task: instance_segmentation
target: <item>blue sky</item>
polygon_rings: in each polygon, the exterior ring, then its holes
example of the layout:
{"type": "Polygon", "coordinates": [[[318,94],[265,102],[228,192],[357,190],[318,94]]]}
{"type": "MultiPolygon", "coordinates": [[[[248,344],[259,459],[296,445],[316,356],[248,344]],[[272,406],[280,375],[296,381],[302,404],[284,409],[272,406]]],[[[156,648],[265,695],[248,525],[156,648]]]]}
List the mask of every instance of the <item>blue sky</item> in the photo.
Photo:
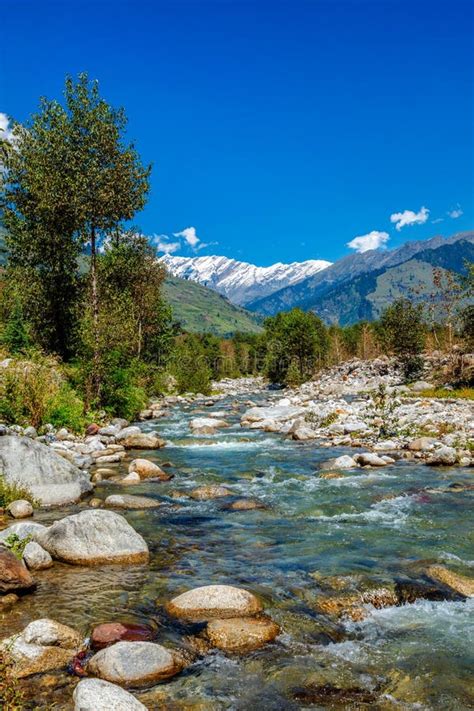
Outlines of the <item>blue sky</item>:
{"type": "Polygon", "coordinates": [[[124,105],[129,119],[129,132],[144,160],[153,163],[152,191],[146,209],[134,220],[147,235],[168,235],[156,240],[180,246],[174,253],[184,255],[216,253],[261,264],[315,258],[334,260],[351,251],[380,243],[392,248],[409,239],[422,239],[438,234],[447,235],[473,227],[473,80],[472,5],[470,1],[370,0],[215,1],[133,2],[18,0],[3,5],[0,17],[0,110],[24,122],[37,106],[39,96],[60,97],[65,75],[85,71],[100,80],[102,95],[114,105],[124,105]]]}

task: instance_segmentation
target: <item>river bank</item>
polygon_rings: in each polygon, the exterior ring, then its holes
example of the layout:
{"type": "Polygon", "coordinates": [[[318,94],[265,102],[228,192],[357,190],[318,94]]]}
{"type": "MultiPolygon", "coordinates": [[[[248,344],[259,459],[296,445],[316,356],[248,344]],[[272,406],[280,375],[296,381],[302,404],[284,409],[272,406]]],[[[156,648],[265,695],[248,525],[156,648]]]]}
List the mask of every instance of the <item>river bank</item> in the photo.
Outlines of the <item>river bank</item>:
{"type": "MultiPolygon", "coordinates": [[[[133,687],[133,694],[149,709],[246,709],[257,703],[271,709],[327,707],[469,709],[470,598],[458,588],[473,576],[469,539],[473,473],[467,463],[472,426],[472,404],[459,401],[422,406],[423,397],[399,401],[395,413],[430,414],[430,425],[456,420],[457,432],[436,432],[428,450],[410,450],[415,434],[395,434],[391,446],[380,450],[380,426],[368,406],[367,392],[392,376],[374,371],[371,375],[373,388],[367,386],[368,375],[343,372],[338,386],[344,390],[319,397],[316,390],[327,390],[326,380],[308,384],[293,392],[272,392],[259,383],[220,383],[221,394],[206,398],[170,398],[150,404],[153,414],[120,440],[129,423],[111,423],[118,431],[51,441],[49,447],[92,459],[87,469],[95,487],[72,504],[34,510],[34,523],[46,526],[82,513],[117,513],[147,544],[148,562],[93,566],[55,560],[53,566],[34,573],[37,590],[22,595],[1,618],[1,638],[20,633],[33,621],[47,616],[72,627],[80,637],[79,649],[99,624],[113,622],[145,626],[153,642],[179,654],[183,669],[164,683],[133,687]],[[222,651],[205,623],[174,618],[168,606],[177,595],[204,585],[234,585],[255,595],[268,621],[279,629],[258,651],[222,651]],[[455,450],[455,463],[433,466],[425,463],[447,446],[455,450]],[[365,452],[392,459],[374,467],[354,460],[365,452]],[[145,508],[126,508],[138,503],[127,497],[141,497],[155,503],[145,508]],[[335,402],[338,421],[320,423],[335,402]],[[349,456],[355,463],[346,469],[333,460],[349,456]],[[147,479],[142,459],[159,468],[147,479]],[[312,432],[311,438],[294,436],[303,426],[312,432]],[[135,449],[139,442],[155,443],[155,449],[135,449]],[[99,443],[103,446],[85,453],[78,448],[99,443]],[[365,428],[350,429],[357,417],[365,428]],[[344,432],[329,430],[336,423],[344,432]]],[[[25,708],[47,708],[54,696],[58,708],[71,709],[78,677],[64,674],[61,667],[24,678],[25,708]]]]}

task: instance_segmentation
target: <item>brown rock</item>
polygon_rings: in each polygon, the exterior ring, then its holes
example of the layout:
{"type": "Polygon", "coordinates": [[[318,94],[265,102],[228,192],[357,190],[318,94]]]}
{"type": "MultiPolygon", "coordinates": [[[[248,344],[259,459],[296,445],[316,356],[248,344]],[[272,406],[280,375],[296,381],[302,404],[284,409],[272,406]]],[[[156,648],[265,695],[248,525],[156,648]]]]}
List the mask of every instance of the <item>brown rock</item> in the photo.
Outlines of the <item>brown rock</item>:
{"type": "Polygon", "coordinates": [[[455,573],[440,565],[432,565],[427,570],[427,575],[432,579],[446,585],[462,595],[469,597],[474,597],[474,578],[471,578],[455,573]]]}
{"type": "Polygon", "coordinates": [[[128,469],[129,473],[136,472],[140,477],[140,479],[155,478],[165,481],[171,480],[172,475],[163,471],[157,464],[145,459],[139,458],[133,460],[130,464],[128,469]]]}
{"type": "Polygon", "coordinates": [[[91,423],[86,427],[86,431],[85,432],[86,436],[93,436],[97,434],[99,432],[100,426],[95,423],[91,423]]]}
{"type": "Polygon", "coordinates": [[[100,624],[94,628],[91,635],[91,645],[97,650],[103,648],[120,641],[150,641],[153,637],[153,633],[151,629],[144,625],[128,623],[114,622],[100,624]]]}
{"type": "Polygon", "coordinates": [[[209,500],[224,497],[231,496],[232,492],[224,487],[216,485],[206,485],[193,490],[190,494],[191,498],[198,500],[209,500]]]}
{"type": "Polygon", "coordinates": [[[319,478],[328,480],[333,479],[344,478],[344,475],[340,472],[330,471],[328,472],[324,472],[319,475],[319,478]]]}
{"type": "Polygon", "coordinates": [[[0,593],[6,593],[19,590],[28,590],[34,587],[35,583],[31,574],[23,563],[15,557],[13,553],[7,549],[0,546],[0,593]]]}
{"type": "Polygon", "coordinates": [[[255,499],[246,499],[242,498],[244,499],[239,499],[233,502],[229,505],[229,509],[236,511],[245,511],[259,509],[263,509],[267,508],[265,504],[255,499]]]}
{"type": "Polygon", "coordinates": [[[279,632],[279,626],[269,618],[263,617],[258,619],[246,618],[232,618],[220,620],[221,619],[212,620],[207,626],[206,633],[212,645],[222,650],[230,652],[247,652],[259,648],[275,639],[279,632]]]}
{"type": "Polygon", "coordinates": [[[148,433],[142,432],[129,435],[121,441],[126,449],[158,449],[164,447],[166,443],[165,440],[161,439],[156,433],[148,433]]]}

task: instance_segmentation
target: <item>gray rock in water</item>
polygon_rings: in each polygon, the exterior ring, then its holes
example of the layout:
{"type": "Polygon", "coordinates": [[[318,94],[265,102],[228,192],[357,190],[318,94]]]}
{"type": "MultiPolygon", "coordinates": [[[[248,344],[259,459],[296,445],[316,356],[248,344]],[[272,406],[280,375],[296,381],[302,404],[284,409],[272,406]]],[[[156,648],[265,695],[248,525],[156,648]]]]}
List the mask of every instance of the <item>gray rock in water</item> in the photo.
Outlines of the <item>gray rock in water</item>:
{"type": "Polygon", "coordinates": [[[53,562],[52,558],[48,552],[42,548],[39,544],[34,541],[29,541],[25,547],[23,555],[23,559],[29,570],[41,570],[46,569],[52,566],[53,562]]]}
{"type": "Polygon", "coordinates": [[[146,707],[131,694],[119,686],[101,679],[87,678],[89,679],[82,679],[76,687],[73,694],[74,707],[74,711],[147,711],[146,707]]]}
{"type": "Polygon", "coordinates": [[[443,446],[436,450],[427,462],[428,465],[437,466],[451,466],[456,464],[457,458],[457,451],[453,447],[443,446]]]}
{"type": "Polygon", "coordinates": [[[27,518],[33,515],[33,507],[29,501],[22,499],[11,502],[7,508],[7,510],[12,517],[18,519],[27,518]]]}
{"type": "Polygon", "coordinates": [[[101,650],[90,659],[87,665],[87,672],[102,679],[125,686],[138,687],[152,684],[175,675],[182,669],[182,664],[172,652],[159,644],[148,642],[130,642],[122,641],[101,650]]]}
{"type": "Polygon", "coordinates": [[[359,465],[363,466],[382,467],[388,464],[385,459],[381,457],[374,453],[366,452],[364,453],[356,454],[354,457],[355,460],[359,465]]]}
{"type": "Polygon", "coordinates": [[[0,531],[0,543],[2,543],[13,534],[17,535],[20,540],[23,540],[28,537],[34,540],[37,534],[48,529],[47,527],[41,524],[30,521],[21,521],[11,525],[7,528],[0,531]]]}
{"type": "Polygon", "coordinates": [[[128,523],[124,517],[112,511],[98,510],[86,510],[77,514],[65,517],[35,536],[40,545],[51,554],[53,558],[64,562],[81,565],[94,565],[104,563],[136,563],[147,562],[149,557],[148,547],[145,541],[128,523]]]}
{"type": "Polygon", "coordinates": [[[321,468],[326,469],[346,469],[357,468],[358,465],[354,458],[353,458],[348,455],[342,455],[342,456],[328,460],[323,463],[321,468]]]}
{"type": "Polygon", "coordinates": [[[80,470],[65,459],[57,454],[54,450],[38,441],[26,437],[6,436],[0,439],[0,472],[9,484],[16,484],[27,489],[40,503],[46,506],[58,505],[78,501],[83,494],[91,490],[92,486],[88,473],[80,470]]]}

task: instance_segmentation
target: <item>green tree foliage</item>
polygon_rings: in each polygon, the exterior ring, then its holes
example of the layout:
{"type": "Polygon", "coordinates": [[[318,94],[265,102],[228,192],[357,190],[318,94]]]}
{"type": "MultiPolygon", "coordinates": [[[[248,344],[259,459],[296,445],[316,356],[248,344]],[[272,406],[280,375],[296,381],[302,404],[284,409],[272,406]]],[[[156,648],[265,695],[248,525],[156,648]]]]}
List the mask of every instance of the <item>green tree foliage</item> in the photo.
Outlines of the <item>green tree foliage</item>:
{"type": "MultiPolygon", "coordinates": [[[[142,165],[133,145],[124,144],[123,136],[127,122],[123,110],[110,107],[100,96],[98,82],[90,82],[86,74],[81,74],[76,82],[67,77],[65,89],[65,105],[43,99],[39,110],[28,127],[14,126],[16,149],[9,160],[7,179],[3,197],[4,215],[12,278],[25,286],[25,301],[28,319],[35,329],[37,341],[47,350],[69,356],[73,340],[73,331],[79,287],[78,258],[85,244],[89,245],[90,296],[95,344],[93,359],[99,370],[98,357],[99,297],[97,275],[97,245],[111,232],[117,229],[122,220],[128,220],[144,206],[150,169],[142,165]]],[[[94,373],[96,392],[100,387],[99,375],[94,373]]]]}
{"type": "Polygon", "coordinates": [[[415,378],[419,373],[421,365],[419,355],[423,350],[426,337],[426,326],[423,319],[423,305],[414,305],[408,299],[402,298],[397,300],[383,311],[378,326],[379,337],[389,352],[395,354],[401,362],[406,379],[415,378]]]}
{"type": "Polygon", "coordinates": [[[289,384],[288,376],[293,386],[311,378],[317,368],[323,364],[328,351],[329,343],[327,329],[319,318],[311,312],[305,312],[299,309],[293,309],[292,311],[278,314],[274,317],[267,319],[264,324],[265,332],[263,339],[266,347],[266,372],[272,383],[289,384]]]}
{"type": "Polygon", "coordinates": [[[170,371],[175,378],[178,392],[182,393],[187,392],[201,393],[207,396],[211,391],[211,387],[212,371],[208,361],[212,358],[212,354],[207,350],[202,338],[196,334],[184,334],[178,338],[170,365],[170,371]]]}

